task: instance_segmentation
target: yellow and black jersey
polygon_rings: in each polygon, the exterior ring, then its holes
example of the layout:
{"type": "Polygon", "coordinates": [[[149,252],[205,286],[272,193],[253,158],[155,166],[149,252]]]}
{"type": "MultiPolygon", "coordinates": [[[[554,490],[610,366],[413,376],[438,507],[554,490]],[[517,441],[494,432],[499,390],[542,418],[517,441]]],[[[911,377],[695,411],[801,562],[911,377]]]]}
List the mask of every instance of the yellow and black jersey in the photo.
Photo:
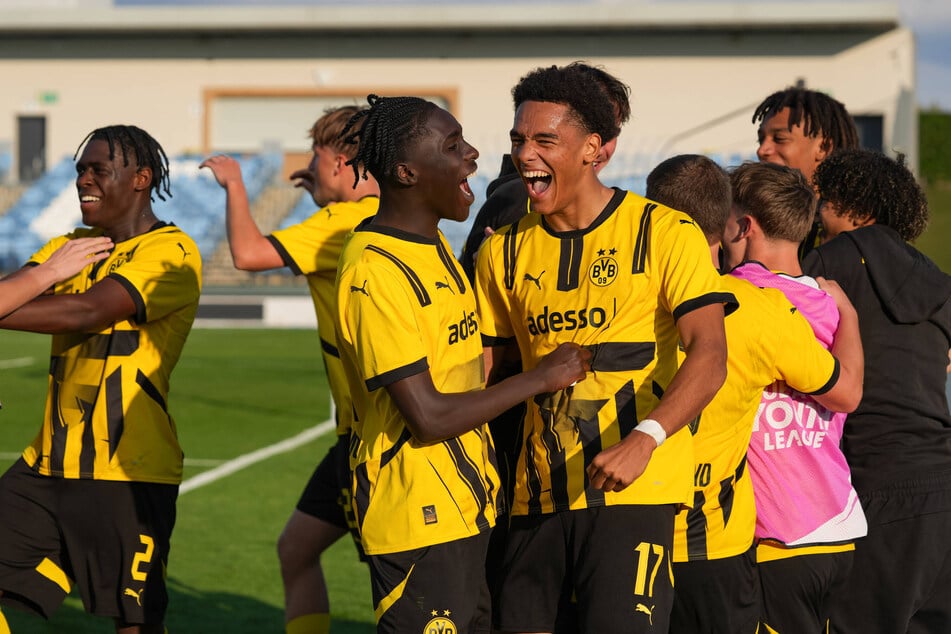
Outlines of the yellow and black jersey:
{"type": "Polygon", "coordinates": [[[516,339],[525,369],[530,369],[563,342],[573,341],[592,350],[591,369],[585,380],[566,390],[538,396],[529,402],[523,446],[516,473],[514,515],[538,514],[615,504],[687,503],[691,499],[693,462],[692,438],[686,429],[674,434],[654,453],[644,474],[624,491],[605,493],[587,488],[586,467],[600,451],[617,443],[654,409],[678,368],[676,318],[705,305],[734,301],[722,288],[702,232],[688,216],[631,193],[617,190],[609,204],[587,230],[554,233],[539,214],[530,214],[489,238],[479,253],[476,283],[484,344],[490,346],[516,339]]]}
{"type": "Polygon", "coordinates": [[[319,210],[302,222],[272,233],[267,238],[281,256],[286,266],[296,275],[305,275],[315,308],[323,359],[331,392],[336,407],[337,435],[349,434],[353,419],[353,406],[336,343],[336,335],[334,326],[335,284],[338,263],[346,237],[360,221],[375,214],[378,208],[379,197],[367,196],[357,201],[333,203],[319,210]]]}
{"type": "Polygon", "coordinates": [[[365,222],[354,231],[343,252],[337,284],[338,343],[357,413],[351,455],[354,506],[366,553],[377,554],[404,551],[476,535],[494,525],[499,484],[494,452],[487,425],[442,442],[422,444],[413,437],[386,386],[428,370],[436,389],[445,394],[478,390],[484,386],[482,350],[474,294],[441,234],[434,240],[365,222]]]}
{"type": "MultiPolygon", "coordinates": [[[[174,225],[159,223],[149,231],[117,244],[109,258],[88,266],[77,275],[55,286],[55,294],[83,293],[107,276],[127,289],[137,308],[134,316],[95,332],[53,335],[48,397],[43,428],[23,454],[24,460],[41,474],[61,477],[177,484],[181,482],[183,454],[167,404],[170,374],[176,364],[196,314],[201,286],[201,257],[194,241],[174,225]]],[[[102,230],[79,229],[68,235],[52,240],[31,258],[30,264],[40,264],[69,239],[102,235],[102,230]]]]}
{"type": "Polygon", "coordinates": [[[673,561],[678,562],[725,558],[743,553],[752,546],[756,519],[753,487],[746,466],[746,456],[755,416],[765,387],[780,380],[805,393],[824,392],[838,379],[838,362],[816,339],[810,325],[781,292],[774,289],[760,289],[746,281],[727,275],[722,277],[723,287],[737,298],[740,308],[726,317],[725,324],[728,351],[727,378],[718,393],[689,428],[694,435],[696,464],[692,505],[676,516],[673,561]]]}

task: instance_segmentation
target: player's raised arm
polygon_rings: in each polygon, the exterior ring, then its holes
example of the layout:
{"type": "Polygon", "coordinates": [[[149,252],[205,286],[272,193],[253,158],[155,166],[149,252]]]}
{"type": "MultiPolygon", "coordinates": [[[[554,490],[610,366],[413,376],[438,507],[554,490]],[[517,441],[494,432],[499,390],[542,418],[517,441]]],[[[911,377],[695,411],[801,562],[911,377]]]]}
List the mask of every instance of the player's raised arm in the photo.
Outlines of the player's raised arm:
{"type": "Polygon", "coordinates": [[[233,158],[223,155],[216,155],[205,160],[199,167],[210,169],[216,180],[226,191],[226,227],[229,245],[234,265],[237,269],[249,271],[259,271],[283,267],[285,264],[277,250],[261,232],[251,215],[248,197],[241,173],[240,164],[233,158]]]}

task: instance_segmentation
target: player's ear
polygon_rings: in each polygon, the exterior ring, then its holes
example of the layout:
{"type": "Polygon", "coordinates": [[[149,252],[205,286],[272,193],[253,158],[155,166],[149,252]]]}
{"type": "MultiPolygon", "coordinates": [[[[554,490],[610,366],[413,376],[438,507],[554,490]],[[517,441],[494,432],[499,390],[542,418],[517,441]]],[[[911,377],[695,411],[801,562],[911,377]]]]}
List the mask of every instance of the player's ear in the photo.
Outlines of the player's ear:
{"type": "Polygon", "coordinates": [[[407,186],[412,186],[416,184],[418,180],[418,175],[409,163],[398,163],[396,166],[395,172],[397,180],[400,184],[407,186]]]}
{"type": "Polygon", "coordinates": [[[737,224],[739,228],[737,236],[738,239],[745,239],[749,237],[754,227],[755,219],[748,215],[744,215],[737,218],[737,224]]]}
{"type": "Polygon", "coordinates": [[[601,154],[602,142],[600,135],[595,133],[591,133],[587,135],[584,144],[584,153],[583,160],[585,164],[592,164],[598,162],[601,154]]]}
{"type": "Polygon", "coordinates": [[[346,164],[348,159],[345,155],[341,154],[337,154],[335,157],[334,168],[334,176],[339,174],[346,169],[347,169],[346,164]]]}
{"type": "Polygon", "coordinates": [[[141,167],[137,169],[133,178],[133,186],[135,191],[148,191],[151,189],[153,174],[152,169],[148,167],[141,167]]]}

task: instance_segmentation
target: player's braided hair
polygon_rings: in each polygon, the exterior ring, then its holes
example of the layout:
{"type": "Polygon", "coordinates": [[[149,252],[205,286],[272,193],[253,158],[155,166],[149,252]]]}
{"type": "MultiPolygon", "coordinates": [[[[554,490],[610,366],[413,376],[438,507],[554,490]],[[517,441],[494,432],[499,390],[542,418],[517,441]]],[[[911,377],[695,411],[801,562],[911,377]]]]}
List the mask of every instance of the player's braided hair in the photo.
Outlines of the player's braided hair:
{"type": "Polygon", "coordinates": [[[516,110],[525,101],[536,101],[562,104],[568,107],[576,121],[586,132],[598,134],[604,143],[618,136],[621,124],[630,116],[630,109],[627,86],[604,71],[580,62],[576,62],[565,66],[539,67],[522,77],[511,92],[516,110]]]}
{"type": "Polygon", "coordinates": [[[823,137],[827,144],[826,150],[859,148],[858,134],[854,121],[842,103],[824,93],[799,87],[790,87],[784,90],[775,92],[764,100],[755,110],[752,119],[753,124],[761,122],[776,114],[785,108],[789,108],[789,126],[802,125],[804,136],[809,137],[823,137]]]}
{"type": "Polygon", "coordinates": [[[345,155],[348,159],[353,157],[358,148],[353,144],[347,143],[343,136],[343,130],[353,118],[362,108],[352,105],[326,109],[321,117],[310,127],[309,134],[314,146],[329,147],[334,151],[345,155]]]}
{"type": "Polygon", "coordinates": [[[74,155],[74,161],[85,145],[92,140],[104,140],[108,143],[110,160],[115,160],[115,147],[121,148],[125,167],[130,164],[130,154],[135,156],[137,168],[148,167],[152,172],[151,188],[162,201],[166,200],[164,193],[171,197],[168,158],[160,144],[147,132],[135,126],[127,125],[113,125],[94,130],[81,142],[74,155]]]}
{"type": "Polygon", "coordinates": [[[380,97],[372,93],[368,98],[369,108],[358,112],[350,119],[342,133],[347,143],[358,143],[358,148],[354,157],[345,164],[354,169],[356,187],[361,176],[360,169],[362,165],[362,177],[366,178],[367,171],[380,183],[394,178],[397,164],[403,157],[407,146],[426,132],[425,125],[429,115],[438,106],[421,98],[413,97],[380,97]],[[364,125],[358,128],[357,124],[362,120],[364,125]]]}
{"type": "Polygon", "coordinates": [[[927,199],[912,173],[906,168],[904,154],[892,159],[879,152],[863,149],[851,149],[835,151],[818,166],[814,179],[821,201],[835,204],[839,214],[856,220],[874,218],[876,223],[891,227],[906,241],[914,241],[927,227],[929,215],[927,199]]]}

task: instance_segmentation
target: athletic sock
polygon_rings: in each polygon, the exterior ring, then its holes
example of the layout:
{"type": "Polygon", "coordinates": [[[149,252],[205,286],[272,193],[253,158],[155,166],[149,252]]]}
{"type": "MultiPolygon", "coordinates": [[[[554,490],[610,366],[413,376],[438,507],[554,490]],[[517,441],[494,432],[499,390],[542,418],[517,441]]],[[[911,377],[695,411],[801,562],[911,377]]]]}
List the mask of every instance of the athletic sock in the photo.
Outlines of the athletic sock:
{"type": "Polygon", "coordinates": [[[330,615],[327,613],[314,613],[297,617],[293,619],[286,624],[286,634],[329,634],[330,630],[330,615]]]}

